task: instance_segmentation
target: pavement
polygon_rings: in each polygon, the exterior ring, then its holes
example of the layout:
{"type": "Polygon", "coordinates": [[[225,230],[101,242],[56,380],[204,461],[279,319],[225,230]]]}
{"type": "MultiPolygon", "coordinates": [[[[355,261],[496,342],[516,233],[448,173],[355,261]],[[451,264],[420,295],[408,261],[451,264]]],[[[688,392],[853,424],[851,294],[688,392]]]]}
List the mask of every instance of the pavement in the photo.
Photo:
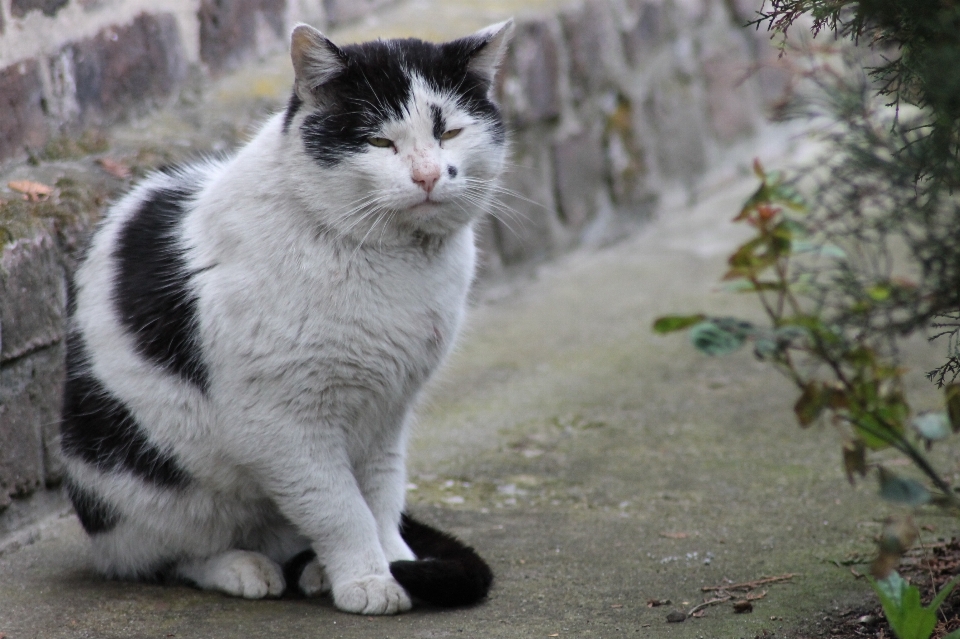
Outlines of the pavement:
{"type": "MultiPolygon", "coordinates": [[[[841,470],[839,439],[829,427],[798,428],[791,412],[796,391],[747,352],[716,359],[696,353],[683,335],[657,336],[649,328],[654,317],[669,312],[757,313],[751,297],[716,291],[725,256],[742,236],[729,221],[755,182],[735,170],[706,184],[697,203],[664,204],[656,218],[633,236],[612,246],[580,251],[485,286],[480,290],[458,349],[425,400],[410,455],[409,510],[419,518],[456,533],[488,559],[497,577],[489,600],[473,608],[446,610],[420,607],[407,614],[385,618],[355,616],[335,611],[329,599],[244,601],[188,588],[107,581],[93,573],[87,542],[73,514],[53,516],[31,531],[34,542],[0,556],[0,636],[6,639],[133,638],[468,637],[705,637],[805,636],[826,613],[866,600],[869,589],[844,562],[866,557],[890,507],[881,502],[871,481],[851,488],[841,470]],[[700,588],[787,574],[797,575],[754,591],[753,612],[737,615],[729,602],[707,608],[703,617],[670,624],[665,619],[673,609],[688,610],[711,595],[700,588]],[[672,603],[651,608],[649,600],[668,600],[672,603]]],[[[919,340],[908,347],[912,388],[933,399],[919,372],[938,354],[919,340]]],[[[938,536],[956,533],[953,519],[925,517],[938,536]]]]}

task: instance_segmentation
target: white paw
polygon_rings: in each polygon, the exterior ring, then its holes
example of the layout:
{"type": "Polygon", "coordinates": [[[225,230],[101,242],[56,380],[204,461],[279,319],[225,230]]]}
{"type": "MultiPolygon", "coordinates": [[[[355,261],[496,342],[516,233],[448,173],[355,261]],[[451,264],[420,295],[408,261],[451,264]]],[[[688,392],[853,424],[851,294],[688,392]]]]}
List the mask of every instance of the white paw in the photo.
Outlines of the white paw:
{"type": "Polygon", "coordinates": [[[306,564],[300,576],[298,583],[300,590],[307,596],[312,596],[329,592],[331,588],[329,581],[323,568],[316,557],[306,564]]]}
{"type": "Polygon", "coordinates": [[[260,599],[268,596],[279,597],[285,589],[285,583],[280,566],[265,556],[255,552],[235,550],[225,553],[213,561],[209,571],[201,586],[207,588],[219,590],[228,594],[249,599],[260,599]]]}
{"type": "Polygon", "coordinates": [[[340,584],[333,588],[334,603],[339,609],[349,612],[371,615],[378,614],[394,614],[408,610],[412,607],[411,600],[403,588],[390,576],[383,576],[373,575],[340,584]]]}

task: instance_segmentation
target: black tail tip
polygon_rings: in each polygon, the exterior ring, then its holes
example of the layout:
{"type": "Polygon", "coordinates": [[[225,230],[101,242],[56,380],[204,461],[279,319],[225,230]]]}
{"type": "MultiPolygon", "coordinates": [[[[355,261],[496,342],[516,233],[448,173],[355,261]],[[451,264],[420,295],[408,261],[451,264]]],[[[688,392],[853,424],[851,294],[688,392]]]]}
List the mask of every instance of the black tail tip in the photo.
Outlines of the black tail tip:
{"type": "Polygon", "coordinates": [[[390,566],[391,574],[414,598],[430,604],[446,607],[466,606],[478,603],[487,597],[494,578],[491,569],[475,550],[453,537],[404,515],[400,527],[402,537],[419,559],[411,561],[395,561],[390,566]]]}

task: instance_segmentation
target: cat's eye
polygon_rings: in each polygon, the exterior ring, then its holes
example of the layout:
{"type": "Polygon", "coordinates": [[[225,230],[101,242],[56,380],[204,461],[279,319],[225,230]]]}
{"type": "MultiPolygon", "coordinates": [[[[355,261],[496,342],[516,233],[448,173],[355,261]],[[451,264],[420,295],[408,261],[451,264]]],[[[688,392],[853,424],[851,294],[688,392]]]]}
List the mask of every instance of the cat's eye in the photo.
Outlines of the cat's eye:
{"type": "Polygon", "coordinates": [[[446,141],[451,139],[455,137],[461,133],[463,129],[461,127],[456,129],[450,129],[443,133],[440,137],[441,141],[446,141]]]}
{"type": "Polygon", "coordinates": [[[394,146],[393,142],[387,138],[375,137],[371,137],[366,141],[371,145],[378,148],[390,148],[394,146]]]}

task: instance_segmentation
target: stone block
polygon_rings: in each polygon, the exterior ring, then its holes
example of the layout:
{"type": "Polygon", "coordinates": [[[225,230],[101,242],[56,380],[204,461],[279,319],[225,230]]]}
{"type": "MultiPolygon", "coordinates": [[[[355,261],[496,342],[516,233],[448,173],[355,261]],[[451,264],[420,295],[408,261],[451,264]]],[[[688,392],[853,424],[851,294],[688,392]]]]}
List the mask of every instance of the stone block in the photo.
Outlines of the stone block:
{"type": "Polygon", "coordinates": [[[48,137],[48,126],[44,117],[46,107],[39,64],[35,58],[5,67],[0,72],[0,160],[12,158],[24,153],[25,148],[37,148],[44,145],[48,137]]]}
{"type": "Polygon", "coordinates": [[[732,14],[733,23],[737,27],[741,27],[759,18],[759,12],[764,4],[764,0],[730,0],[726,3],[732,14]]]}
{"type": "Polygon", "coordinates": [[[76,102],[85,123],[96,123],[113,121],[146,104],[169,96],[179,85],[185,76],[186,66],[181,38],[175,18],[170,14],[144,14],[135,18],[130,25],[108,27],[100,31],[97,36],[70,45],[51,62],[55,76],[71,78],[66,84],[76,87],[76,102]]]}
{"type": "Polygon", "coordinates": [[[706,92],[706,101],[711,127],[718,140],[727,143],[754,133],[759,116],[756,107],[757,101],[753,94],[753,84],[748,82],[752,69],[752,61],[747,57],[746,50],[729,49],[706,56],[702,63],[706,92]]]}
{"type": "Polygon", "coordinates": [[[261,52],[265,39],[275,39],[278,45],[285,42],[287,37],[285,20],[286,0],[201,0],[198,15],[200,23],[200,58],[213,73],[220,73],[237,67],[240,63],[261,52]]]}
{"type": "Polygon", "coordinates": [[[600,131],[592,129],[584,129],[553,144],[553,164],[559,210],[566,226],[576,232],[582,230],[597,214],[598,190],[605,190],[607,182],[606,160],[600,131]]]}
{"type": "Polygon", "coordinates": [[[650,205],[652,195],[648,184],[649,166],[647,136],[641,125],[642,121],[633,102],[625,96],[618,94],[607,116],[605,147],[610,175],[611,193],[614,203],[620,211],[634,216],[645,215],[650,205]]]}
{"type": "Polygon", "coordinates": [[[19,240],[6,246],[0,258],[0,328],[2,335],[0,342],[0,362],[7,362],[21,357],[62,340],[64,332],[66,300],[66,281],[57,246],[52,237],[45,233],[33,238],[19,240]]]}
{"type": "Polygon", "coordinates": [[[672,76],[658,79],[644,105],[650,127],[656,142],[655,156],[658,168],[663,177],[690,183],[706,169],[706,132],[696,88],[689,78],[672,76]]]}
{"type": "Polygon", "coordinates": [[[40,417],[30,399],[30,393],[34,378],[35,358],[28,356],[0,366],[0,510],[10,504],[11,497],[29,495],[44,484],[44,461],[43,440],[40,417]]]}
{"type": "Polygon", "coordinates": [[[65,364],[65,341],[32,355],[33,365],[33,377],[28,387],[27,396],[40,428],[43,448],[44,480],[47,487],[60,483],[64,475],[64,463],[61,451],[60,425],[66,369],[65,364]]]}
{"type": "Polygon", "coordinates": [[[323,0],[324,11],[328,22],[331,26],[335,26],[367,16],[376,9],[386,5],[391,4],[397,0],[323,0]]]}
{"type": "Polygon", "coordinates": [[[633,0],[628,3],[628,11],[622,34],[623,49],[627,64],[632,68],[641,68],[670,38],[670,30],[666,13],[662,3],[654,0],[633,0]]]}
{"type": "Polygon", "coordinates": [[[561,38],[558,26],[547,17],[523,22],[517,26],[509,57],[506,63],[501,99],[505,106],[508,119],[515,124],[522,126],[559,117],[562,109],[561,64],[561,38]]]}
{"type": "Polygon", "coordinates": [[[613,84],[620,73],[624,63],[624,56],[620,40],[620,30],[607,0],[589,0],[561,13],[561,21],[565,38],[569,49],[571,94],[575,102],[580,103],[592,95],[613,84]]]}
{"type": "Polygon", "coordinates": [[[555,202],[550,152],[545,133],[541,128],[533,128],[514,136],[510,167],[504,176],[503,191],[494,210],[494,228],[496,240],[503,263],[508,265],[546,257],[565,244],[564,231],[559,221],[555,202]]]}
{"type": "Polygon", "coordinates": [[[52,18],[62,8],[67,5],[69,0],[11,0],[11,14],[15,17],[21,18],[31,11],[40,11],[45,15],[52,18]]]}

